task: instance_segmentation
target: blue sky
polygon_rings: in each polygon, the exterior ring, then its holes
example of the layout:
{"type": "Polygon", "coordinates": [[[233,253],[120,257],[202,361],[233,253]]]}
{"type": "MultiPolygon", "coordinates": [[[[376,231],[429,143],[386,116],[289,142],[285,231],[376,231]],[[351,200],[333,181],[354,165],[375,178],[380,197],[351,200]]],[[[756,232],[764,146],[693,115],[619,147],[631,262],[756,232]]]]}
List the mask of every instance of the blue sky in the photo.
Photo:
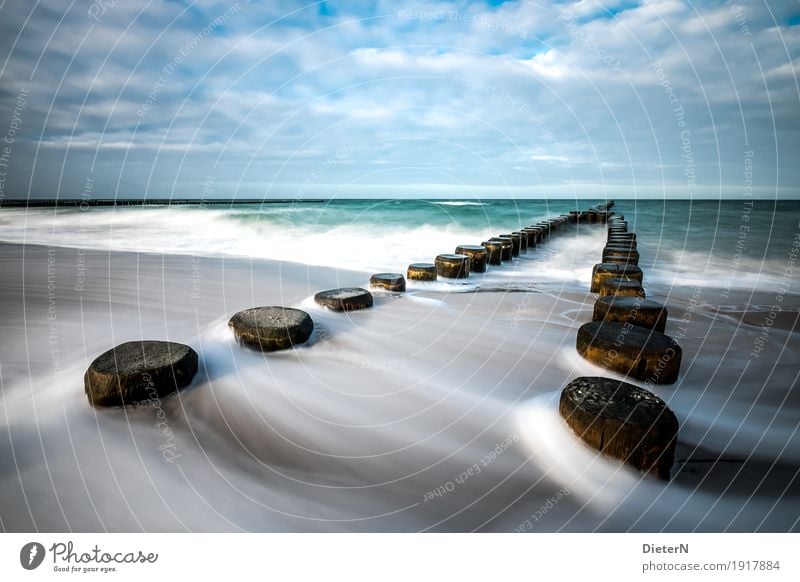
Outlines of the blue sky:
{"type": "Polygon", "coordinates": [[[280,0],[227,2],[182,0],[63,2],[53,0],[27,3],[7,0],[0,6],[0,132],[4,137],[0,196],[7,197],[322,197],[636,197],[787,198],[800,196],[800,88],[797,65],[800,54],[800,5],[796,2],[685,2],[674,0],[423,2],[324,1],[310,4],[280,0]]]}

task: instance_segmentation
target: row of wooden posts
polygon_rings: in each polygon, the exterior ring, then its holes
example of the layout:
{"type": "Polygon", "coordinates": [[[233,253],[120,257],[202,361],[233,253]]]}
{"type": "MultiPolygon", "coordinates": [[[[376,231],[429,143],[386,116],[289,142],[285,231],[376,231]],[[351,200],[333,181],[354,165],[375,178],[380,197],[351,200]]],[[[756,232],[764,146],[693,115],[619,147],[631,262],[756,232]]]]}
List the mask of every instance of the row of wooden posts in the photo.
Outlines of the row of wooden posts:
{"type": "MultiPolygon", "coordinates": [[[[197,372],[199,364],[198,354],[189,345],[157,340],[141,340],[120,344],[101,354],[91,363],[84,376],[84,387],[90,403],[96,406],[121,406],[146,402],[169,395],[189,385],[197,372]]],[[[606,222],[608,208],[604,205],[584,212],[573,212],[506,234],[491,238],[480,245],[460,245],[455,253],[438,255],[433,263],[416,263],[409,266],[406,274],[411,280],[430,281],[439,278],[461,279],[469,277],[470,272],[478,273],[485,272],[489,265],[500,265],[539,245],[570,222],[606,222]]],[[[244,345],[266,352],[288,349],[306,342],[312,335],[314,324],[309,314],[299,309],[276,306],[250,308],[236,313],[228,322],[237,340],[244,345]]],[[[373,295],[366,289],[354,287],[327,290],[317,293],[314,298],[317,303],[335,311],[350,311],[373,307],[373,295]]],[[[370,287],[398,292],[405,291],[406,281],[402,273],[378,273],[370,278],[370,287]]]]}
{"type": "MultiPolygon", "coordinates": [[[[593,321],[580,327],[577,336],[577,350],[584,358],[604,368],[652,385],[675,382],[680,366],[681,348],[664,333],[668,314],[664,306],[645,298],[635,232],[629,232],[626,220],[610,211],[613,201],[583,211],[575,211],[484,241],[479,245],[459,245],[453,253],[439,254],[433,263],[412,263],[405,272],[408,280],[462,279],[508,262],[536,248],[570,223],[607,224],[607,242],[602,254],[602,262],[594,267],[590,291],[599,295],[593,310],[593,321]]],[[[562,391],[559,408],[566,422],[584,442],[605,454],[614,456],[641,470],[669,479],[678,427],[676,418],[662,400],[646,389],[608,377],[581,377],[569,383],[562,391]]],[[[164,397],[189,385],[198,370],[199,356],[190,346],[173,342],[146,340],[122,343],[97,357],[88,368],[83,381],[89,401],[96,406],[118,406],[141,403],[164,397]]],[[[309,314],[299,309],[271,306],[251,308],[237,313],[228,322],[238,342],[264,352],[293,348],[309,340],[315,327],[309,314]]],[[[373,307],[373,295],[366,289],[355,287],[321,291],[314,296],[316,303],[339,312],[373,307]]],[[[406,280],[402,273],[377,273],[370,278],[370,287],[396,292],[405,292],[406,280]]]]}
{"type": "MultiPolygon", "coordinates": [[[[492,266],[500,266],[515,259],[542,244],[551,236],[560,231],[568,224],[579,222],[606,222],[606,210],[596,207],[584,212],[572,212],[508,233],[492,237],[478,245],[460,245],[455,248],[455,252],[437,255],[433,263],[413,263],[409,265],[406,274],[408,280],[427,281],[435,281],[440,277],[448,279],[464,279],[469,277],[470,273],[484,273],[492,266]]],[[[405,281],[400,273],[379,273],[371,277],[369,285],[395,291],[405,291],[405,281]]]]}
{"type": "MultiPolygon", "coordinates": [[[[174,342],[151,340],[141,340],[120,344],[101,354],[90,364],[84,376],[84,387],[90,403],[95,406],[121,406],[146,402],[169,395],[189,385],[197,372],[200,358],[190,346],[174,342]]],[[[434,263],[418,263],[409,265],[407,275],[409,279],[424,281],[435,280],[439,277],[458,279],[469,277],[470,272],[485,272],[488,265],[500,265],[539,245],[569,222],[606,222],[605,205],[582,213],[575,212],[544,221],[517,231],[489,239],[479,246],[465,245],[457,247],[455,253],[439,255],[434,263]]],[[[228,323],[238,341],[247,346],[266,352],[291,348],[307,342],[314,330],[314,323],[309,314],[299,309],[272,306],[247,309],[235,314],[228,323]]],[[[313,297],[316,302],[335,311],[350,311],[372,307],[374,298],[368,290],[356,287],[320,291],[313,297]]],[[[405,292],[406,282],[401,273],[379,273],[370,277],[370,287],[405,292]]]]}
{"type": "MultiPolygon", "coordinates": [[[[665,333],[668,311],[662,304],[646,299],[636,234],[629,229],[623,215],[611,215],[607,223],[607,241],[602,253],[602,261],[593,267],[590,291],[599,295],[594,305],[592,321],[581,326],[577,332],[576,347],[580,355],[591,362],[606,369],[650,385],[675,383],[679,375],[682,351],[679,345],[665,333]]],[[[602,453],[618,459],[640,470],[666,480],[670,477],[679,425],[676,417],[663,400],[647,389],[611,377],[594,376],[576,378],[562,390],[559,405],[560,414],[579,438],[602,453]]]]}

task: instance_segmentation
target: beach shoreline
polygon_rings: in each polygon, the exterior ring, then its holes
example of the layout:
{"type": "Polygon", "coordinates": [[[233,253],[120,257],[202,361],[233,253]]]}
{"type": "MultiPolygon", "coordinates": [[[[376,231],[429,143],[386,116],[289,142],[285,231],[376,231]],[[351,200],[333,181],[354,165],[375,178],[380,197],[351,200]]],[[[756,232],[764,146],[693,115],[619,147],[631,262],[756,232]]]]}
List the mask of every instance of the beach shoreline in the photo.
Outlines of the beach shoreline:
{"type": "MultiPolygon", "coordinates": [[[[370,273],[265,260],[91,250],[2,243],[0,248],[5,276],[0,298],[8,331],[2,336],[3,418],[8,428],[0,439],[4,471],[0,486],[4,529],[16,531],[516,531],[560,491],[568,491],[535,531],[791,531],[800,500],[796,475],[800,460],[796,423],[800,406],[789,376],[799,366],[789,318],[771,327],[760,357],[746,359],[762,330],[753,311],[750,326],[693,304],[693,288],[651,286],[648,296],[667,304],[671,316],[666,330],[682,345],[685,357],[679,384],[654,389],[679,415],[681,449],[673,480],[666,486],[588,450],[565,428],[557,414],[557,395],[568,380],[581,375],[612,375],[580,358],[575,351],[575,330],[590,319],[595,296],[575,285],[538,284],[527,271],[499,279],[483,288],[411,287],[406,294],[375,292],[375,307],[362,313],[336,314],[315,306],[310,298],[320,289],[366,285],[370,273]],[[143,338],[187,342],[201,354],[201,372],[191,388],[151,406],[125,410],[94,410],[83,392],[82,373],[96,355],[123,341],[143,338]],[[236,345],[225,323],[235,311],[260,305],[281,305],[309,310],[316,328],[307,346],[267,357],[236,345]],[[180,461],[168,464],[161,453],[168,441],[180,461]],[[709,467],[709,456],[727,460],[709,467]]],[[[548,243],[553,254],[569,243],[570,233],[548,243]]],[[[760,305],[768,302],[764,292],[745,299],[760,305]]],[[[787,295],[784,308],[800,305],[797,296],[787,295]]],[[[599,256],[600,246],[585,251],[599,256]]]]}

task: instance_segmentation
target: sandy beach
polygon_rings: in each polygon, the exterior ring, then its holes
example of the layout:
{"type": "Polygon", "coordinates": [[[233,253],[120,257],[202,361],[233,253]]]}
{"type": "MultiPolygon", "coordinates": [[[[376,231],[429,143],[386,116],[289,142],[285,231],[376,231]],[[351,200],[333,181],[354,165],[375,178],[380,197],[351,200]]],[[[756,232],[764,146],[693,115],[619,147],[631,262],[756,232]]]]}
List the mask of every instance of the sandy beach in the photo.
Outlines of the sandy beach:
{"type": "MultiPolygon", "coordinates": [[[[317,306],[310,297],[320,289],[367,284],[369,273],[275,261],[101,251],[31,245],[2,244],[2,409],[0,499],[3,529],[11,531],[785,531],[799,527],[800,397],[793,388],[800,365],[796,295],[787,295],[766,333],[762,310],[728,313],[712,308],[716,289],[651,285],[647,296],[666,303],[671,315],[666,329],[683,347],[684,359],[678,384],[653,389],[675,411],[681,426],[672,482],[657,481],[596,453],[578,441],[557,414],[559,390],[577,375],[612,375],[580,358],[575,351],[576,328],[590,320],[594,296],[574,285],[536,282],[529,273],[577,244],[571,235],[549,242],[550,252],[520,257],[527,270],[502,267],[481,286],[411,285],[407,294],[376,292],[374,309],[341,315],[317,306]],[[116,344],[141,337],[190,343],[200,355],[200,372],[190,388],[151,405],[130,409],[93,409],[85,397],[82,376],[92,358],[116,344]],[[263,354],[239,347],[225,323],[237,310],[260,305],[285,305],[307,310],[316,327],[310,343],[289,352],[263,354]]],[[[603,226],[576,242],[586,256],[574,265],[575,280],[583,280],[602,247],[603,226]]],[[[766,293],[729,298],[726,305],[771,305],[766,293]]]]}

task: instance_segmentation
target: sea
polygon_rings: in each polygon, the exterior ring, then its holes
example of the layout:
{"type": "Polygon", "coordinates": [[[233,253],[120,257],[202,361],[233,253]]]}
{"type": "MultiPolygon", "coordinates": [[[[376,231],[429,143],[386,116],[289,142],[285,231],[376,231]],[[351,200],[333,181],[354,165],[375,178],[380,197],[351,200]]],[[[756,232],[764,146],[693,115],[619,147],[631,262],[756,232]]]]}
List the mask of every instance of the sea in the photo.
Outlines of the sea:
{"type": "MultiPolygon", "coordinates": [[[[437,253],[452,252],[458,244],[478,244],[488,238],[574,210],[583,210],[605,200],[340,200],[233,205],[142,206],[51,208],[0,208],[0,240],[7,242],[150,253],[248,257],[363,271],[402,271],[411,262],[431,262],[437,253]]],[[[739,290],[773,289],[788,282],[787,264],[800,231],[800,201],[777,200],[627,200],[618,200],[613,210],[625,217],[638,239],[643,268],[648,268],[652,283],[667,285],[706,285],[739,290]]],[[[570,279],[569,274],[551,264],[552,269],[538,265],[539,276],[548,280],[570,279]]],[[[573,249],[570,259],[582,256],[579,247],[573,249]]]]}

